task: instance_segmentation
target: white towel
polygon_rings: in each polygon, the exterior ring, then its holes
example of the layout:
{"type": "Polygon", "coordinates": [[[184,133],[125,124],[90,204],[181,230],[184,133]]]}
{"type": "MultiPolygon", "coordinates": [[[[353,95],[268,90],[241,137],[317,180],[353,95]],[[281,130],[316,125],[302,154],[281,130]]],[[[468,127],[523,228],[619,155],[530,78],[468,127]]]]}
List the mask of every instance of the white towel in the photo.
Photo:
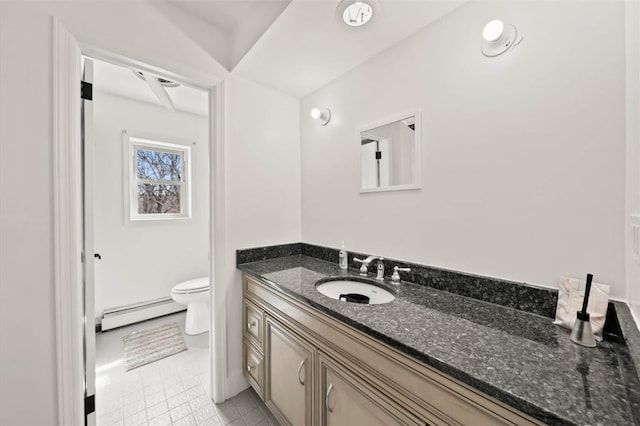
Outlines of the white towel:
{"type": "MultiPolygon", "coordinates": [[[[559,291],[555,322],[553,323],[572,330],[576,320],[576,313],[582,309],[586,281],[572,278],[561,277],[559,287],[559,291]]],[[[596,341],[602,341],[602,334],[607,312],[610,289],[608,285],[592,283],[587,310],[590,316],[590,322],[596,341]]]]}

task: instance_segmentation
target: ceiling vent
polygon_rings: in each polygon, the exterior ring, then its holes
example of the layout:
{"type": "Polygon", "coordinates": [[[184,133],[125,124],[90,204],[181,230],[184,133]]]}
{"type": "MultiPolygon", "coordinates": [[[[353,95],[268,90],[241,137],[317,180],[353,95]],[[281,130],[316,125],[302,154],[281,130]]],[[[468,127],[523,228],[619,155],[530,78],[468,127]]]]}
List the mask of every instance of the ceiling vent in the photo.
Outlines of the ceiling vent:
{"type": "MultiPolygon", "coordinates": [[[[164,87],[178,87],[180,84],[176,82],[159,77],[157,77],[158,82],[164,87]]],[[[139,78],[145,81],[147,81],[145,76],[142,72],[133,70],[134,74],[139,78]]]]}

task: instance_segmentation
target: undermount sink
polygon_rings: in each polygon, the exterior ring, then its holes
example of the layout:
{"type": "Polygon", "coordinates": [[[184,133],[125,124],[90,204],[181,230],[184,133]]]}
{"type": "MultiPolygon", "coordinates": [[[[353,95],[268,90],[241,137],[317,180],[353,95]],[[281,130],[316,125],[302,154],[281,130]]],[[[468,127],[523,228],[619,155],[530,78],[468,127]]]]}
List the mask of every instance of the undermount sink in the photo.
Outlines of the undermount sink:
{"type": "Polygon", "coordinates": [[[395,298],[394,294],[371,281],[365,279],[349,278],[340,278],[323,279],[316,284],[316,289],[324,295],[334,299],[353,303],[368,304],[382,304],[392,302],[395,298]]]}

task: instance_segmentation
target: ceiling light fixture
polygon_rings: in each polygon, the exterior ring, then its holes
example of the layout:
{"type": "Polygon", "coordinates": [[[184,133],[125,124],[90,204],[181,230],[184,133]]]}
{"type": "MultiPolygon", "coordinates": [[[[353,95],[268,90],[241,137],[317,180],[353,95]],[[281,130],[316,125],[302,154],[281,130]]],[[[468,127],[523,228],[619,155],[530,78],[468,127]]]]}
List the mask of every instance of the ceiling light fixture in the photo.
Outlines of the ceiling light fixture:
{"type": "Polygon", "coordinates": [[[328,108],[323,110],[321,110],[318,108],[313,108],[310,113],[311,117],[320,121],[321,125],[326,126],[329,122],[331,118],[331,112],[328,108]]]}
{"type": "Polygon", "coordinates": [[[522,41],[522,36],[519,35],[515,26],[511,25],[505,25],[501,20],[492,20],[486,24],[482,32],[483,41],[481,49],[483,54],[488,57],[493,57],[498,56],[518,44],[522,41]]]}
{"type": "Polygon", "coordinates": [[[337,14],[344,23],[351,27],[359,27],[368,23],[373,18],[373,8],[371,0],[342,0],[337,7],[337,14]]]}

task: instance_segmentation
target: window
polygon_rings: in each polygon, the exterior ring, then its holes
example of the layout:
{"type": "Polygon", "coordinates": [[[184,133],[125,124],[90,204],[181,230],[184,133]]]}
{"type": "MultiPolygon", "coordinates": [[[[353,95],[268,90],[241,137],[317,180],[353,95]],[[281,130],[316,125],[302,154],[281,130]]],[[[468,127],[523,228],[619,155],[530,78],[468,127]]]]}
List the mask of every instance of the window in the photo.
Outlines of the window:
{"type": "Polygon", "coordinates": [[[129,136],[124,137],[128,140],[129,164],[129,217],[130,221],[145,220],[157,220],[187,218],[191,218],[190,197],[191,193],[190,182],[190,147],[186,146],[129,136]]]}

